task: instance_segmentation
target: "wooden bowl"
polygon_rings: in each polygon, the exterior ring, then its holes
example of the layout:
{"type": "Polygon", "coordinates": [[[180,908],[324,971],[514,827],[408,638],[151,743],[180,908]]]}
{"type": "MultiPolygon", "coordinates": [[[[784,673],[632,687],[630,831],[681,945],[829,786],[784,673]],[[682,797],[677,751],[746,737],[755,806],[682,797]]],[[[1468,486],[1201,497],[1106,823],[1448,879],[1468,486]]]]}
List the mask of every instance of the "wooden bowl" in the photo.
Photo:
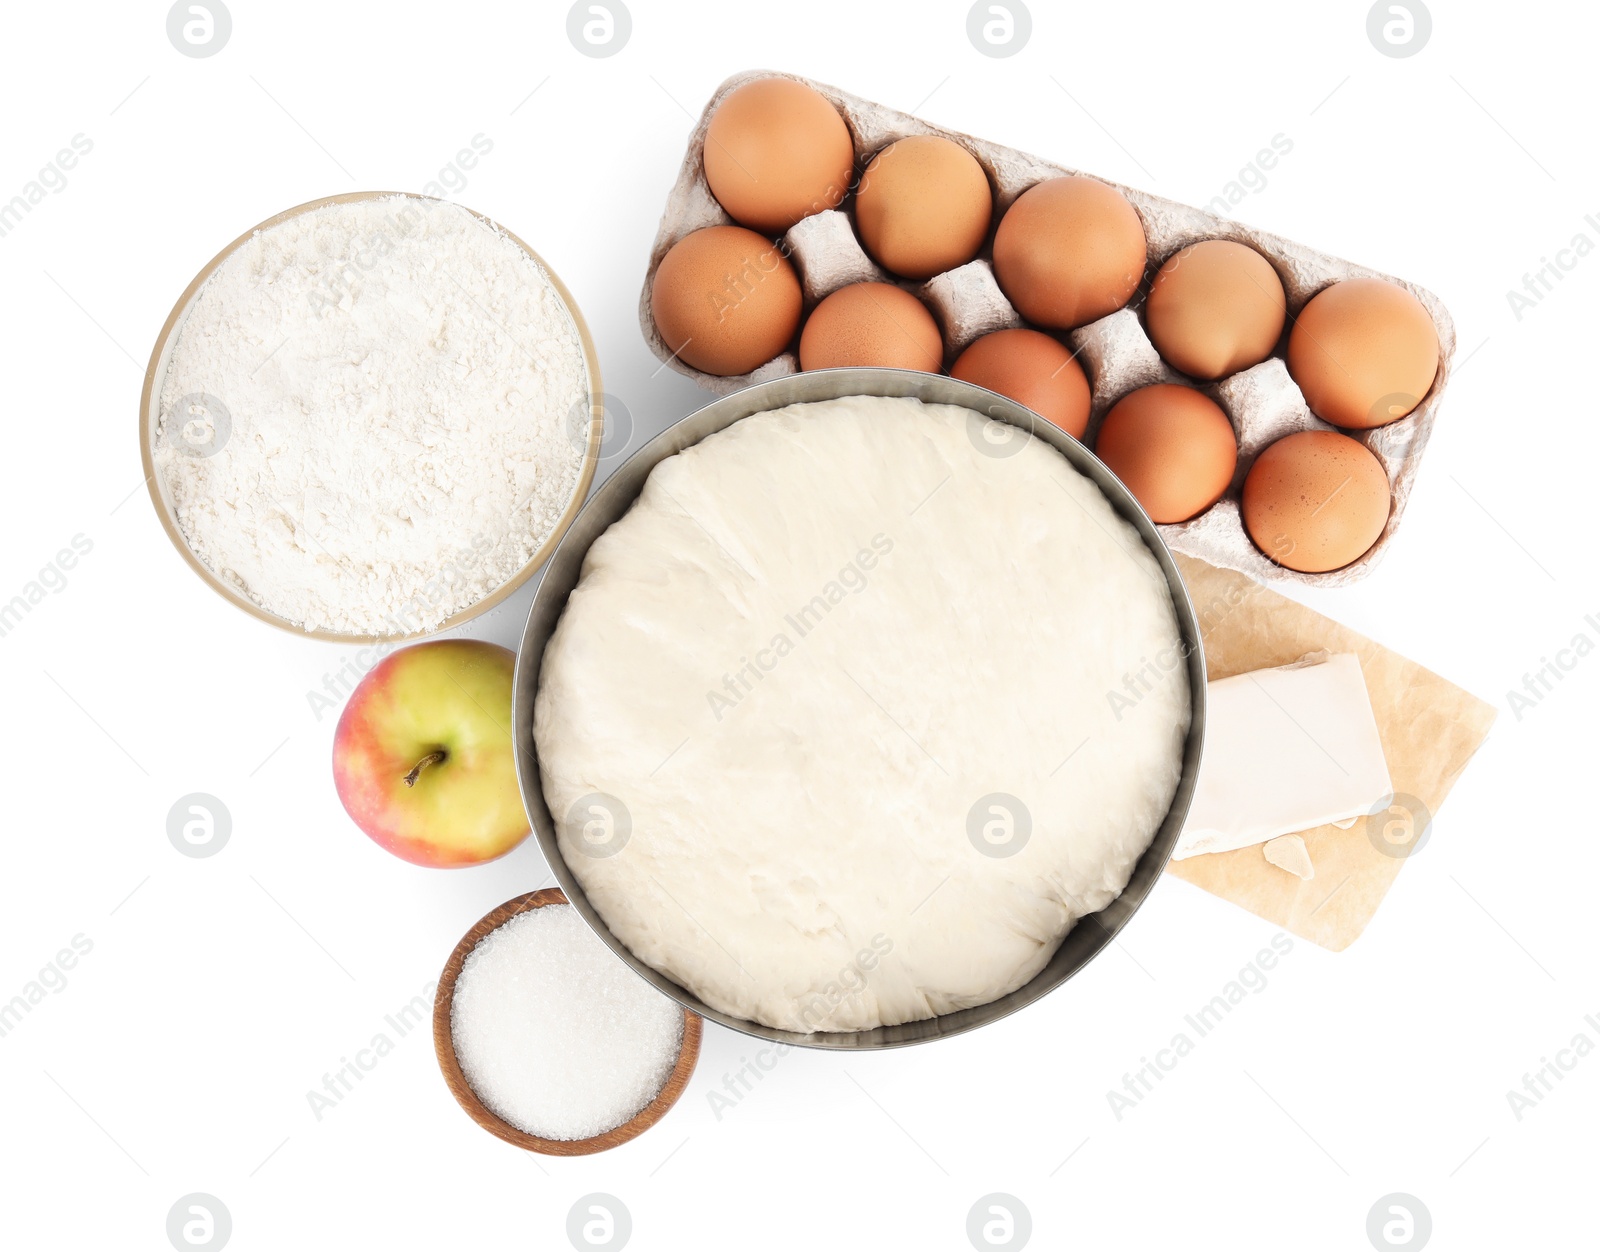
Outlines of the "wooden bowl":
{"type": "Polygon", "coordinates": [[[702,1032],[702,1017],[684,1009],[684,1029],[679,1054],[661,1090],[645,1107],[627,1121],[594,1137],[578,1140],[547,1139],[527,1133],[503,1120],[482,1102],[463,1074],[454,1048],[451,1019],[455,985],[462,966],[479,941],[518,914],[547,905],[568,905],[568,901],[562,890],[552,888],[524,894],[497,907],[472,927],[455,947],[441,975],[436,993],[433,1021],[434,1048],[445,1082],[459,1104],[477,1124],[498,1138],[526,1150],[554,1156],[576,1156],[600,1152],[630,1141],[658,1122],[680,1097],[697,1063],[702,1032]]]}

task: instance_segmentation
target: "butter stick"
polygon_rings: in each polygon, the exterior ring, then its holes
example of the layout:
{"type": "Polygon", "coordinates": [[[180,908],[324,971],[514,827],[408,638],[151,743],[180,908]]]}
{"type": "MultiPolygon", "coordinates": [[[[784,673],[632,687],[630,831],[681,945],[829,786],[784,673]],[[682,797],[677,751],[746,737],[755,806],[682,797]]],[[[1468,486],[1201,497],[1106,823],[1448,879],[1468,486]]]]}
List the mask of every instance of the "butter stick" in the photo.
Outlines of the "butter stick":
{"type": "Polygon", "coordinates": [[[1206,739],[1196,794],[1174,859],[1237,849],[1329,823],[1346,823],[1372,810],[1393,791],[1359,659],[1353,654],[1317,653],[1291,665],[1247,673],[1208,683],[1206,739]]]}

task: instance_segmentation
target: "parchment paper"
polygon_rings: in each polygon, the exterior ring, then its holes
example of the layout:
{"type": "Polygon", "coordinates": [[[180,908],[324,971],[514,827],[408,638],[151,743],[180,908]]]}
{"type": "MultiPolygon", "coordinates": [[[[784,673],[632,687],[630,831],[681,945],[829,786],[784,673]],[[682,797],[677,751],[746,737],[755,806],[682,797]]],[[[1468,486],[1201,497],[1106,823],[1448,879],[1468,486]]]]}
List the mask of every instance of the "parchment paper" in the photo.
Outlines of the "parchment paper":
{"type": "MultiPolygon", "coordinates": [[[[1455,781],[1485,739],[1497,713],[1493,707],[1389,649],[1239,574],[1179,554],[1175,559],[1188,586],[1201,624],[1209,680],[1289,663],[1312,651],[1353,652],[1360,658],[1395,793],[1417,797],[1436,820],[1426,839],[1448,838],[1448,821],[1438,822],[1438,812],[1455,781]]],[[[1380,850],[1369,835],[1369,825],[1382,819],[1360,817],[1348,830],[1329,825],[1302,832],[1316,873],[1307,882],[1267,862],[1260,845],[1172,862],[1167,871],[1329,950],[1341,951],[1359,937],[1407,860],[1380,850]]],[[[1425,841],[1416,855],[1428,855],[1425,841]]]]}

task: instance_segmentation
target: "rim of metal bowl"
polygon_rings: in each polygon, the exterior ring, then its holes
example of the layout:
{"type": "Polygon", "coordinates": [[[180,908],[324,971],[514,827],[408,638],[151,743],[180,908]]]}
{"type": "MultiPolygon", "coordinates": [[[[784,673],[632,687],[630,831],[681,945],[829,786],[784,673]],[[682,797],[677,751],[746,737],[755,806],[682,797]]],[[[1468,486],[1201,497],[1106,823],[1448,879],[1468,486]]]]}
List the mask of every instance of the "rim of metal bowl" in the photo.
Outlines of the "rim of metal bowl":
{"type": "Polygon", "coordinates": [[[141,457],[149,494],[158,518],[171,543],[191,569],[218,595],[254,618],[301,637],[346,644],[401,643],[427,637],[468,622],[504,602],[531,578],[552,554],[581,509],[597,469],[603,437],[603,388],[597,351],[581,311],[568,288],[544,259],[519,236],[485,215],[451,201],[410,192],[364,191],[327,196],[286,209],[255,225],[225,246],[201,269],[175,303],[156,339],[144,377],[140,408],[141,457]],[[554,529],[525,565],[489,595],[430,629],[400,634],[362,635],[319,629],[309,630],[260,606],[214,574],[190,548],[177,522],[153,457],[159,414],[159,391],[165,376],[175,335],[203,285],[226,259],[258,233],[304,213],[332,205],[381,199],[395,196],[458,208],[472,215],[519,246],[549,279],[573,322],[582,345],[590,406],[590,425],[584,459],[573,494],[554,529]]]}
{"type": "Polygon", "coordinates": [[[537,841],[567,899],[614,953],[660,991],[700,1016],[751,1036],[797,1046],[845,1051],[886,1049],[954,1036],[1004,1018],[1054,991],[1107,947],[1143,902],[1170,859],[1194,794],[1204,737],[1206,705],[1205,661],[1198,620],[1184,582],[1155,526],[1122,483],[1078,441],[1023,406],[993,392],[945,376],[891,369],[841,369],[801,373],[758,384],[723,397],[670,426],[627,460],[592,496],[552,556],[530,609],[516,663],[513,708],[514,746],[522,795],[537,841]],[[991,1002],[921,1021],[854,1032],[797,1032],[773,1028],[717,1010],[635,956],[611,931],[589,900],[559,849],[554,821],[544,798],[532,727],[534,704],[544,652],[593,541],[632,506],[650,472],[663,460],[748,416],[786,406],[857,395],[905,397],[963,407],[1019,428],[1050,445],[1100,488],[1118,514],[1135,527],[1160,564],[1174,603],[1191,689],[1191,723],[1184,747],[1181,777],[1169,812],[1120,895],[1104,909],[1075,925],[1045,967],[1027,984],[991,1002]]]}

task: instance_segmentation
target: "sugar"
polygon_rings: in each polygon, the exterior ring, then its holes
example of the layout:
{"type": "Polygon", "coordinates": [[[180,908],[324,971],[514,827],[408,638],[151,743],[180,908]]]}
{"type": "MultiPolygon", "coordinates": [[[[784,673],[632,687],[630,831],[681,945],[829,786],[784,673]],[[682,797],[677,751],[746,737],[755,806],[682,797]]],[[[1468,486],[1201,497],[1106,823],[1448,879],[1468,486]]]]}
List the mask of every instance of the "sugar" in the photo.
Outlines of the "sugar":
{"type": "Polygon", "coordinates": [[[594,935],[570,905],[548,905],[519,914],[482,939],[464,961],[454,989],[451,1024],[453,1042],[464,1076],[485,1106],[514,1127],[543,1138],[567,1140],[586,1139],[625,1123],[649,1103],[666,1083],[682,1045],[684,1011],[633,972],[594,935]]]}

